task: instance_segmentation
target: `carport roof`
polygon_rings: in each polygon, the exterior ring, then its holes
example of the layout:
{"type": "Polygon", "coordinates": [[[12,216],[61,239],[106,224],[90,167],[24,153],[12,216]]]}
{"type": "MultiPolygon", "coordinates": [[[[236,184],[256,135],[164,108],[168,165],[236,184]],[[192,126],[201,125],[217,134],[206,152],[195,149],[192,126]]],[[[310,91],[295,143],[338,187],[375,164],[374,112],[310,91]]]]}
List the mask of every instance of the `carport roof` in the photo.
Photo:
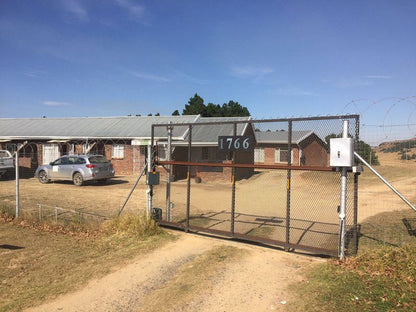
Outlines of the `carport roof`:
{"type": "MultiPolygon", "coordinates": [[[[199,115],[186,115],[184,116],[145,116],[111,117],[95,117],[61,118],[0,118],[0,139],[83,139],[87,138],[100,139],[149,139],[151,135],[151,124],[160,124],[172,122],[173,124],[190,123],[195,122],[199,119],[199,115]]],[[[175,126],[173,132],[174,139],[183,139],[186,135],[188,127],[184,126],[175,126]]],[[[166,136],[166,129],[160,128],[155,129],[155,136],[166,136]]]]}

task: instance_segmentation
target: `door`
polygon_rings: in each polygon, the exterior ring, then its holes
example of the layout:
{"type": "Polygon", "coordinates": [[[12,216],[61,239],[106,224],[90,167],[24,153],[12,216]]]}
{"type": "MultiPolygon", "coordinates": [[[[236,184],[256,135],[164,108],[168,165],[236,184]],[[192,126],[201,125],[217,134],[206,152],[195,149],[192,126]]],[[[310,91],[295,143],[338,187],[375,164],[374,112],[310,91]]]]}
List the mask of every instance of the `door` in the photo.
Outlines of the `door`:
{"type": "Polygon", "coordinates": [[[57,144],[43,144],[42,159],[43,164],[48,164],[55,160],[59,157],[59,148],[57,144]]]}

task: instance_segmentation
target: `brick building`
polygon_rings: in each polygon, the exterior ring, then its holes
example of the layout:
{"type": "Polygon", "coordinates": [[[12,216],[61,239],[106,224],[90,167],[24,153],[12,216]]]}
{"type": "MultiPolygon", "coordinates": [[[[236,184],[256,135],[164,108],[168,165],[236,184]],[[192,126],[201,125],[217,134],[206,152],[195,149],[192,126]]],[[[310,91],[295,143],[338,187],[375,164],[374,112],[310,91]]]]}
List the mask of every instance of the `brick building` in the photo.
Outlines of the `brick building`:
{"type": "Polygon", "coordinates": [[[328,152],[326,143],[321,139],[312,131],[292,131],[291,149],[291,153],[289,156],[288,147],[288,131],[267,131],[269,132],[256,131],[255,134],[257,144],[254,153],[254,164],[287,164],[290,156],[291,164],[299,166],[314,166],[327,167],[329,163],[328,160],[328,152]]]}
{"type": "MultiPolygon", "coordinates": [[[[55,118],[0,118],[0,148],[14,152],[20,144],[26,143],[19,153],[19,162],[22,175],[31,176],[39,165],[48,163],[63,155],[72,154],[99,154],[104,155],[112,162],[117,175],[127,175],[140,173],[145,163],[147,152],[147,147],[150,143],[152,124],[164,124],[171,123],[173,127],[172,142],[173,150],[171,159],[180,160],[187,160],[188,127],[179,125],[185,123],[190,123],[224,121],[246,121],[251,117],[209,118],[202,118],[198,115],[187,116],[147,116],[111,117],[55,118]]],[[[230,124],[218,126],[201,125],[193,127],[192,142],[192,161],[209,162],[225,162],[230,161],[229,155],[218,153],[218,135],[232,135],[234,126],[230,124]]],[[[196,167],[191,175],[203,178],[227,178],[231,176],[229,168],[196,167]]],[[[159,147],[159,157],[166,152],[166,146],[167,128],[155,128],[155,142],[159,147]]],[[[253,134],[251,123],[237,125],[237,135],[253,134]]],[[[249,153],[236,153],[236,159],[242,162],[253,163],[253,152],[249,153]]],[[[184,177],[183,168],[176,167],[173,173],[177,180],[184,177]]],[[[248,170],[239,170],[239,177],[249,176],[252,171],[248,170]]]]}

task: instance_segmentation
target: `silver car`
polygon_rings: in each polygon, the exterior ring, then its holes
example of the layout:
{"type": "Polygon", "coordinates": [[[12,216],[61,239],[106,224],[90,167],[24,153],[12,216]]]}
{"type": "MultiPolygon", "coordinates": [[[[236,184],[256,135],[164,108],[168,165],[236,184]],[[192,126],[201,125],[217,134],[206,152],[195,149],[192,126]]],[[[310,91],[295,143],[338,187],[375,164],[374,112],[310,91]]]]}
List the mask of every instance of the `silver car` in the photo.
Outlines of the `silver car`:
{"type": "Polygon", "coordinates": [[[102,155],[67,155],[59,158],[47,165],[43,165],[38,167],[35,173],[35,177],[42,183],[47,183],[53,180],[72,180],[76,186],[81,186],[86,181],[94,180],[105,181],[110,178],[114,177],[115,172],[112,164],[102,155]]]}

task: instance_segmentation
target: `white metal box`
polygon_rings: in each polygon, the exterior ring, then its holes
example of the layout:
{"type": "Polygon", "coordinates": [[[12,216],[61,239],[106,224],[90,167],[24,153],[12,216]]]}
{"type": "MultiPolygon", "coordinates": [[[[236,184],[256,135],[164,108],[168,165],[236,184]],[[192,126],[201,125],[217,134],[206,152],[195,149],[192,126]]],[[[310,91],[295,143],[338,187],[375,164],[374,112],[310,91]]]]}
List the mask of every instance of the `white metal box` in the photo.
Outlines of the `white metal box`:
{"type": "Polygon", "coordinates": [[[352,167],[354,164],[354,143],[353,138],[331,138],[330,141],[330,167],[352,167]]]}

